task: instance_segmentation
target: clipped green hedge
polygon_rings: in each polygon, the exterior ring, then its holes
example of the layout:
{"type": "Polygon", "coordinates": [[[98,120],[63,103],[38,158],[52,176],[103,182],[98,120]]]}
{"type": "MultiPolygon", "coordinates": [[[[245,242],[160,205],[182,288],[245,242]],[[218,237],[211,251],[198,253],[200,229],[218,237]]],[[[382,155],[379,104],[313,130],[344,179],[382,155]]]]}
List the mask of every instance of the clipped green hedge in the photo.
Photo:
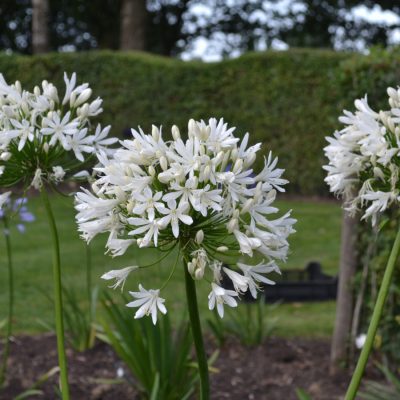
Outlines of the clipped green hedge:
{"type": "Polygon", "coordinates": [[[0,70],[9,82],[18,79],[30,88],[44,79],[52,80],[61,88],[63,71],[77,71],[79,81],[88,81],[96,94],[104,99],[104,112],[101,117],[101,123],[112,124],[114,135],[122,135],[123,129],[139,126],[148,131],[152,123],[162,124],[168,131],[173,123],[184,129],[189,118],[223,117],[231,125],[236,126],[241,136],[249,130],[253,142],[262,141],[265,153],[270,150],[280,158],[280,165],[286,169],[286,176],[290,181],[289,192],[311,195],[328,193],[323,181],[324,173],[320,166],[325,162],[322,151],[325,141],[324,137],[331,134],[338,126],[337,119],[344,105],[351,106],[351,95],[355,92],[352,72],[362,67],[368,77],[368,72],[364,67],[366,57],[328,51],[304,50],[293,50],[286,52],[250,53],[237,59],[210,64],[198,62],[184,62],[141,53],[101,52],[50,54],[32,57],[0,55],[0,70]]]}

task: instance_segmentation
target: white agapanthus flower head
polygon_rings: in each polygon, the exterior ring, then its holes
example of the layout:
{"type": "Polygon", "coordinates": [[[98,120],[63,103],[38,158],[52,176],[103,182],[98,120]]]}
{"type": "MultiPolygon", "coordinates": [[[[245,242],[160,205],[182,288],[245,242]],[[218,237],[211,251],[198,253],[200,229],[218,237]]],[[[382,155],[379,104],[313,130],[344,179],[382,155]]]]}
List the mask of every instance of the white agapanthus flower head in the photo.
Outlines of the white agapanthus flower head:
{"type": "Polygon", "coordinates": [[[0,73],[0,186],[11,186],[17,183],[21,183],[39,189],[44,181],[58,183],[85,168],[85,163],[96,160],[95,154],[99,151],[110,152],[107,146],[117,142],[117,138],[107,138],[110,127],[102,129],[99,125],[93,126],[92,119],[102,112],[102,101],[99,97],[91,101],[92,91],[87,83],[76,85],[76,76],[74,72],[70,78],[64,73],[65,89],[65,95],[61,98],[56,87],[51,83],[43,81],[40,87],[36,86],[32,93],[22,88],[20,82],[10,85],[6,83],[4,78],[0,73]]]}
{"type": "Polygon", "coordinates": [[[365,209],[362,219],[371,218],[373,226],[377,223],[379,215],[393,204],[398,204],[400,199],[399,169],[400,165],[400,89],[387,88],[389,110],[376,112],[369,107],[366,96],[355,101],[356,113],[346,111],[338,120],[346,125],[341,131],[335,132],[334,136],[325,138],[330,144],[323,149],[330,163],[323,168],[329,173],[325,179],[332,192],[339,196],[343,196],[345,200],[345,208],[352,213],[361,209],[365,209]]]}
{"type": "MultiPolygon", "coordinates": [[[[94,169],[98,175],[92,185],[92,191],[84,189],[76,195],[77,222],[82,236],[88,242],[99,233],[108,232],[107,249],[114,256],[125,254],[130,246],[153,247],[169,252],[177,246],[187,269],[194,279],[210,283],[209,309],[216,307],[222,318],[224,305],[235,307],[237,298],[248,290],[255,299],[260,282],[273,284],[272,280],[265,278],[263,274],[279,270],[276,261],[285,261],[288,251],[287,237],[293,232],[294,219],[290,217],[290,211],[281,217],[273,217],[279,210],[273,205],[277,192],[284,191],[283,187],[287,182],[282,176],[284,170],[276,168],[277,160],[269,154],[260,172],[252,169],[261,145],[248,146],[249,134],[241,140],[233,135],[234,128],[229,128],[223,120],[211,119],[207,122],[189,121],[186,141],[182,138],[179,130],[175,125],[172,129],[172,140],[165,140],[160,128],[153,126],[151,134],[145,134],[141,129],[132,131],[133,139],[121,141],[122,146],[110,158],[104,153],[99,155],[100,165],[94,169]],[[233,290],[223,288],[223,277],[232,283],[233,290]],[[250,258],[258,254],[258,265],[252,265],[250,258]]],[[[159,290],[147,290],[140,287],[140,292],[130,292],[137,300],[128,305],[141,307],[135,317],[151,314],[154,322],[158,310],[164,312],[164,303],[159,290]]],[[[125,280],[130,271],[124,269],[107,276],[125,280]]]]}

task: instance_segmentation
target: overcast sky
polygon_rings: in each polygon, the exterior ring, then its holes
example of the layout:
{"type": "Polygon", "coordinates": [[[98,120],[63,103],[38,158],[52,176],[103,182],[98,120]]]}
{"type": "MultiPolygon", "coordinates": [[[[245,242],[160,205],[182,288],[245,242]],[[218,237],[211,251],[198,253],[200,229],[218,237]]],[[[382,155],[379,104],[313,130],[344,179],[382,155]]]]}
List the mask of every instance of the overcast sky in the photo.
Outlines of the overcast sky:
{"type": "MultiPolygon", "coordinates": [[[[222,60],[222,44],[224,40],[223,34],[216,36],[213,40],[209,40],[201,36],[195,40],[192,49],[181,53],[181,59],[186,60],[199,59],[210,62],[222,60]]],[[[352,17],[375,22],[384,23],[389,26],[400,23],[400,17],[392,11],[382,11],[382,9],[377,3],[372,9],[362,6],[355,7],[352,12],[352,17]]],[[[274,4],[267,3],[270,10],[275,9],[284,11],[288,8],[290,3],[292,8],[297,6],[301,9],[303,5],[295,2],[297,0],[282,0],[274,4]]],[[[210,15],[211,10],[207,7],[203,5],[196,5],[192,7],[191,12],[197,15],[206,17],[210,15]]],[[[400,44],[400,29],[395,29],[390,38],[390,44],[400,44]]],[[[287,44],[279,40],[274,40],[271,47],[276,50],[285,50],[288,48],[287,44]]],[[[260,12],[254,17],[262,20],[267,18],[267,13],[260,12]]],[[[266,50],[265,43],[260,42],[258,46],[258,50],[266,50]]],[[[360,51],[366,51],[362,42],[356,44],[360,51]]],[[[236,57],[241,54],[238,52],[231,54],[232,57],[236,57]]]]}

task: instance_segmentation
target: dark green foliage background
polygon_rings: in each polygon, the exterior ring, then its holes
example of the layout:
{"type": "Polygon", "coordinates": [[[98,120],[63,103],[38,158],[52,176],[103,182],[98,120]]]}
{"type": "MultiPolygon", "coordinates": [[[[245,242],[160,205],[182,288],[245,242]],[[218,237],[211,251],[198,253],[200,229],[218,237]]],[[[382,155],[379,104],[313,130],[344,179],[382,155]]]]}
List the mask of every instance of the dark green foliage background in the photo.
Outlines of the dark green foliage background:
{"type": "MultiPolygon", "coordinates": [[[[265,155],[270,150],[280,158],[279,165],[286,168],[285,177],[291,181],[287,191],[300,194],[313,195],[327,194],[327,189],[323,181],[324,173],[321,167],[325,162],[322,150],[325,144],[325,137],[340,127],[337,119],[344,107],[352,109],[353,98],[369,93],[372,106],[380,105],[388,84],[396,86],[400,72],[397,54],[378,51],[369,56],[356,55],[319,50],[292,50],[285,52],[249,53],[237,59],[210,64],[198,62],[185,62],[141,53],[97,52],[62,54],[56,53],[33,57],[0,55],[0,69],[9,83],[18,79],[30,90],[43,79],[55,82],[59,88],[63,88],[62,71],[77,72],[79,82],[89,82],[95,93],[104,99],[104,112],[101,117],[101,123],[113,125],[113,134],[120,136],[125,128],[140,126],[148,132],[152,124],[162,124],[169,134],[171,125],[175,123],[184,131],[189,118],[224,117],[229,124],[237,127],[237,133],[241,136],[249,130],[252,143],[262,141],[265,155]]],[[[260,159],[258,169],[263,165],[260,159]]]]}

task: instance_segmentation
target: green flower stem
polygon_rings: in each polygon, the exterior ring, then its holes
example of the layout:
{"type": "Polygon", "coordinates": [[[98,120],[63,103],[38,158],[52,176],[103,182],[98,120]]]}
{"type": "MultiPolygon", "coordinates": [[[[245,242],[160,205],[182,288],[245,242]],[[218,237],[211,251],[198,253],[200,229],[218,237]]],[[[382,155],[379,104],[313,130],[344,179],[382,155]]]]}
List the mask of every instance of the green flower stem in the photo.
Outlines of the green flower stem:
{"type": "Polygon", "coordinates": [[[65,352],[65,341],[63,317],[62,294],[60,258],[60,251],[58,234],[54,216],[45,187],[42,187],[40,191],[44,207],[45,207],[48,219],[49,227],[51,232],[53,245],[53,270],[54,290],[55,312],[58,356],[60,371],[62,400],[70,400],[66,357],[65,352]]]}
{"type": "Polygon", "coordinates": [[[8,360],[10,352],[10,339],[12,335],[13,314],[14,302],[14,280],[13,271],[12,256],[11,243],[9,233],[9,227],[8,220],[6,216],[3,217],[4,229],[4,235],[5,239],[7,256],[8,264],[8,283],[9,297],[7,325],[7,330],[6,334],[4,350],[2,363],[0,369],[0,389],[3,385],[6,377],[7,365],[8,360]]]}
{"type": "Polygon", "coordinates": [[[184,257],[185,284],[187,301],[192,334],[195,346],[198,364],[200,379],[200,400],[209,400],[210,396],[207,356],[205,352],[199,315],[196,292],[196,287],[195,282],[189,272],[188,273],[187,264],[184,257]]]}
{"type": "Polygon", "coordinates": [[[399,255],[400,249],[400,227],[399,227],[391,252],[385,271],[382,282],[374,308],[367,334],[367,337],[363,347],[356,367],[346,394],[345,400],[353,400],[357,393],[366,365],[372,348],[384,305],[389,291],[395,265],[399,255]]]}
{"type": "Polygon", "coordinates": [[[90,320],[91,324],[93,320],[92,311],[92,293],[91,272],[91,264],[92,266],[91,259],[91,251],[90,246],[89,244],[85,244],[86,256],[86,283],[87,295],[89,310],[90,316],[90,320]]]}

